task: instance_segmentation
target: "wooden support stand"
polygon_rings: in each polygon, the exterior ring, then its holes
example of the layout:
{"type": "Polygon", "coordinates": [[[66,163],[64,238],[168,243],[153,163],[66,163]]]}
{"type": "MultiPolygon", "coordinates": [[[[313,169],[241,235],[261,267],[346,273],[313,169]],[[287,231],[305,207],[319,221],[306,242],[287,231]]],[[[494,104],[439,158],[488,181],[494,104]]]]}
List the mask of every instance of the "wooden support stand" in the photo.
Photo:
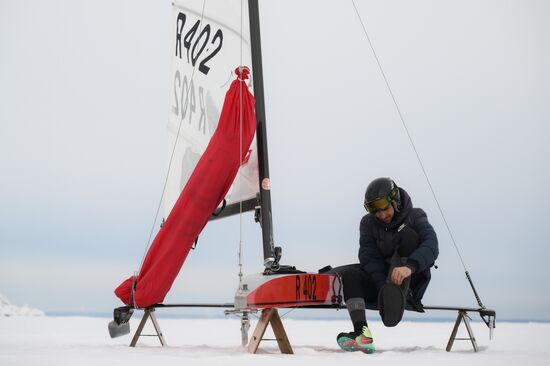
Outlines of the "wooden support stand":
{"type": "Polygon", "coordinates": [[[154,308],[144,309],[144,314],[138,327],[130,344],[130,347],[135,347],[140,336],[157,336],[162,346],[166,345],[163,335],[154,313],[155,309],[154,308]],[[141,334],[147,321],[150,317],[156,333],[156,334],[149,335],[141,334]]]}
{"type": "Polygon", "coordinates": [[[255,329],[251,340],[248,345],[248,353],[256,353],[261,342],[268,325],[271,323],[272,328],[280,350],[284,354],[293,354],[293,351],[289,341],[283,325],[276,308],[267,308],[262,311],[261,317],[255,329]]]}
{"type": "Polygon", "coordinates": [[[453,344],[455,340],[470,340],[475,352],[479,351],[470,323],[470,319],[466,311],[462,310],[458,310],[458,315],[447,346],[446,351],[449,352],[451,351],[453,344]],[[464,321],[469,337],[470,338],[458,338],[456,337],[458,329],[462,321],[464,321]]]}

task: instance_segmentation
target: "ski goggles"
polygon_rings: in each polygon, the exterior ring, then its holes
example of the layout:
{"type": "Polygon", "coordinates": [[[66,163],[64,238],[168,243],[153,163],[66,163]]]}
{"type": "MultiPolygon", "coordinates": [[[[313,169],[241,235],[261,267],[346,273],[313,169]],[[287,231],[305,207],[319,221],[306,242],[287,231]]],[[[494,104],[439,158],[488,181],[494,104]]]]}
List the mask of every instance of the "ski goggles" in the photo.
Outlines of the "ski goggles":
{"type": "Polygon", "coordinates": [[[375,214],[379,211],[383,211],[387,209],[388,209],[391,204],[391,202],[387,196],[386,197],[382,197],[369,202],[364,201],[364,206],[367,211],[371,214],[375,214]]]}

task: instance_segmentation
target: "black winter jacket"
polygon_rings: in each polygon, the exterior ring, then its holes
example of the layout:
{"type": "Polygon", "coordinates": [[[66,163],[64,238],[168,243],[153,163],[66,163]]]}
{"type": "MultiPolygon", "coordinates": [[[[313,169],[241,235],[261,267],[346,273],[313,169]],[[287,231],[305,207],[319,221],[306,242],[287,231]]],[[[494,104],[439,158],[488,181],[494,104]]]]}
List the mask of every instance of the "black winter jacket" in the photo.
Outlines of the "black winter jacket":
{"type": "Polygon", "coordinates": [[[414,299],[421,300],[431,277],[430,268],[434,263],[439,253],[437,235],[428,220],[426,214],[422,209],[413,207],[410,197],[404,189],[400,188],[401,206],[400,211],[395,213],[390,224],[386,224],[369,213],[363,217],[360,224],[360,238],[359,259],[361,267],[371,278],[379,289],[383,286],[388,275],[391,257],[396,249],[398,233],[397,229],[404,223],[416,231],[419,237],[419,247],[407,258],[407,263],[414,268],[414,276],[419,279],[410,284],[414,299]]]}

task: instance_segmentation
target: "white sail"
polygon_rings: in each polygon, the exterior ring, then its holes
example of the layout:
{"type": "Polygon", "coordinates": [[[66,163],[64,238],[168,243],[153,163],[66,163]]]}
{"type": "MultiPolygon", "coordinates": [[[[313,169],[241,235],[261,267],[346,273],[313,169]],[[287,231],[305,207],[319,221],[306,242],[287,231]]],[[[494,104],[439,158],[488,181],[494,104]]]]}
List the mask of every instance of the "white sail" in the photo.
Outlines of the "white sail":
{"type": "MultiPolygon", "coordinates": [[[[168,155],[172,157],[164,200],[165,215],[168,215],[207,146],[217,126],[226,92],[235,76],[234,69],[243,64],[252,69],[248,12],[248,2],[239,0],[176,0],[173,5],[172,26],[172,42],[173,51],[171,95],[171,105],[168,126],[168,155]]],[[[237,203],[255,197],[259,193],[257,148],[254,140],[249,154],[226,197],[227,204],[237,203]]]]}

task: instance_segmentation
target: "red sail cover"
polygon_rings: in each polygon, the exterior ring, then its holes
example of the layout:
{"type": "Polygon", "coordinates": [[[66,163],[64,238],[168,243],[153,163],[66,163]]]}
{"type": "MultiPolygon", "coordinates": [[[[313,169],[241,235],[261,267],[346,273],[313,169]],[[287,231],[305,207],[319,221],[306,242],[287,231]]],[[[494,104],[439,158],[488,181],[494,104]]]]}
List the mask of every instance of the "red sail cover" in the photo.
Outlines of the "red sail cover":
{"type": "Polygon", "coordinates": [[[231,85],[226,95],[218,125],[205,151],[180,195],[165,222],[152,243],[136,281],[133,276],[124,281],[114,292],[125,304],[144,307],[163,302],[182,266],[193,244],[215,210],[225,197],[237,174],[241,161],[244,161],[255,134],[256,122],[254,110],[255,100],[244,80],[248,78],[248,67],[235,72],[240,76],[231,85]],[[136,284],[132,300],[132,286],[135,280],[136,284]],[[242,148],[240,135],[242,130],[242,148]]]}

